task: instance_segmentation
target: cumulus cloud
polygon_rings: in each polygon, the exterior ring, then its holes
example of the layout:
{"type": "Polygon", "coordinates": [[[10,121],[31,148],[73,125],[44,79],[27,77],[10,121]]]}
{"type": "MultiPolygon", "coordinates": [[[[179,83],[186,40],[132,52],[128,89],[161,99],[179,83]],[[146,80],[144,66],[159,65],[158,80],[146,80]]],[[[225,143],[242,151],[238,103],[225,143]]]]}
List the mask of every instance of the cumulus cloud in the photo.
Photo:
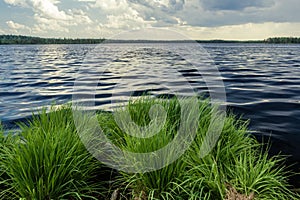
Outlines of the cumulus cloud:
{"type": "Polygon", "coordinates": [[[60,11],[56,5],[57,4],[60,2],[57,0],[3,0],[8,4],[16,6],[29,7],[30,7],[37,13],[39,13],[50,18],[58,19],[63,20],[69,19],[69,18],[64,11],[60,11]]]}
{"type": "MultiPolygon", "coordinates": [[[[26,8],[24,12],[31,16],[32,20],[30,25],[26,24],[22,26],[30,26],[32,31],[37,34],[42,33],[55,33],[60,34],[65,33],[68,35],[77,34],[83,37],[89,36],[92,34],[99,38],[99,33],[106,35],[115,34],[124,30],[132,30],[147,27],[171,27],[184,30],[188,32],[193,30],[195,33],[205,35],[208,31],[210,35],[220,36],[217,33],[222,33],[225,35],[230,32],[230,27],[237,32],[242,32],[243,28],[249,30],[253,27],[260,28],[255,32],[268,32],[264,27],[270,29],[272,25],[284,28],[288,26],[281,24],[298,24],[300,21],[300,13],[299,0],[192,0],[73,0],[67,3],[60,0],[3,0],[8,4],[26,8]],[[35,13],[33,14],[28,10],[30,9],[35,13]]],[[[6,24],[11,27],[23,27],[12,23],[6,24]]],[[[289,25],[286,32],[291,29],[289,25]]],[[[279,34],[279,29],[273,29],[276,30],[279,34]]],[[[19,21],[12,18],[13,21],[19,21]]],[[[247,34],[243,33],[246,37],[247,34]]]]}
{"type": "Polygon", "coordinates": [[[252,23],[277,22],[290,22],[291,20],[300,21],[300,11],[297,0],[288,0],[284,1],[278,0],[221,0],[223,1],[215,0],[144,0],[108,0],[104,2],[101,0],[94,0],[93,5],[98,7],[104,12],[108,12],[108,15],[114,15],[114,18],[118,18],[122,19],[121,14],[133,12],[145,21],[152,21],[151,25],[155,27],[169,27],[185,25],[207,27],[211,27],[252,23]]]}
{"type": "Polygon", "coordinates": [[[29,33],[31,32],[31,28],[22,24],[15,22],[11,20],[9,21],[7,21],[6,24],[7,25],[9,29],[5,31],[6,32],[0,30],[0,33],[3,34],[8,32],[11,33],[16,34],[25,33],[29,33]]]}
{"type": "Polygon", "coordinates": [[[75,9],[71,10],[72,9],[68,10],[68,14],[71,16],[72,20],[69,20],[69,25],[71,25],[75,26],[79,24],[83,24],[87,25],[88,24],[92,24],[93,22],[91,18],[87,15],[87,13],[80,9],[75,9]]]}
{"type": "MultiPolygon", "coordinates": [[[[11,5],[24,7],[27,8],[31,8],[34,12],[33,20],[34,18],[34,24],[32,30],[35,33],[45,33],[48,31],[63,32],[68,33],[69,31],[68,26],[77,26],[80,24],[90,24],[93,22],[90,18],[83,10],[79,9],[75,9],[61,10],[58,6],[61,2],[58,0],[3,0],[7,3],[11,5]]],[[[15,25],[9,22],[9,26],[13,27],[15,25]]]]}
{"type": "MultiPolygon", "coordinates": [[[[123,30],[128,30],[137,29],[150,26],[153,22],[153,20],[148,20],[141,16],[139,11],[138,11],[133,7],[131,5],[127,0],[110,0],[106,1],[98,0],[93,0],[95,1],[88,0],[90,7],[94,9],[99,9],[101,13],[105,16],[98,25],[104,29],[116,29],[120,31],[123,30]]],[[[83,1],[87,1],[85,0],[80,0],[83,1]]]]}
{"type": "Polygon", "coordinates": [[[47,33],[48,31],[60,33],[69,33],[70,31],[70,27],[76,27],[83,24],[84,25],[89,25],[93,23],[91,19],[87,16],[86,17],[86,13],[79,9],[75,9],[73,10],[68,10],[66,13],[73,19],[71,20],[58,20],[54,18],[48,18],[45,16],[39,14],[35,14],[34,16],[35,24],[33,30],[34,33],[47,33]]]}
{"type": "Polygon", "coordinates": [[[16,6],[27,6],[27,4],[26,0],[4,0],[4,2],[6,2],[8,4],[16,6]]]}
{"type": "Polygon", "coordinates": [[[7,21],[6,23],[9,28],[12,29],[16,30],[23,29],[28,29],[26,30],[30,29],[26,26],[22,24],[17,23],[13,21],[7,21]]]}
{"type": "Polygon", "coordinates": [[[43,17],[40,15],[36,14],[34,17],[36,23],[33,28],[33,33],[45,33],[49,31],[60,32],[64,32],[68,33],[69,31],[69,29],[65,27],[63,23],[61,23],[65,21],[60,21],[55,19],[51,19],[43,17]]]}
{"type": "Polygon", "coordinates": [[[130,3],[135,4],[141,5],[149,8],[156,9],[152,11],[159,10],[166,12],[173,13],[179,10],[182,10],[185,3],[185,0],[128,0],[130,3]]]}
{"type": "Polygon", "coordinates": [[[131,6],[137,10],[143,18],[147,20],[151,20],[155,19],[155,21],[154,26],[159,27],[177,24],[181,22],[180,18],[178,17],[177,12],[182,10],[184,8],[185,0],[132,0],[127,0],[129,1],[131,6]]]}
{"type": "Polygon", "coordinates": [[[101,26],[108,28],[123,29],[135,29],[140,28],[145,25],[145,21],[140,17],[133,15],[128,14],[125,14],[121,15],[108,15],[107,18],[107,23],[104,25],[101,26]]]}
{"type": "Polygon", "coordinates": [[[298,0],[287,0],[283,1],[279,0],[253,1],[248,2],[254,2],[250,5],[247,3],[242,3],[234,8],[234,6],[230,7],[226,4],[227,0],[222,4],[221,2],[218,6],[214,4],[215,1],[205,4],[206,0],[191,0],[186,2],[183,10],[177,13],[178,17],[184,21],[186,21],[188,25],[194,26],[209,27],[214,27],[230,25],[235,25],[251,23],[280,22],[280,23],[289,22],[300,22],[300,8],[298,5],[298,0]],[[214,5],[215,5],[214,9],[208,9],[214,5]]]}
{"type": "Polygon", "coordinates": [[[58,3],[58,1],[44,0],[31,0],[28,2],[30,2],[33,8],[41,14],[49,18],[51,18],[59,20],[66,20],[71,19],[71,16],[68,16],[64,11],[60,11],[56,5],[54,4],[57,3],[58,3]]]}
{"type": "Polygon", "coordinates": [[[109,28],[130,29],[134,29],[144,27],[151,27],[149,26],[161,27],[172,24],[182,23],[181,19],[173,15],[178,10],[182,10],[185,0],[109,0],[105,1],[101,0],[78,0],[81,2],[87,2],[91,8],[95,8],[100,9],[101,14],[105,14],[105,18],[102,19],[101,26],[109,28]]]}

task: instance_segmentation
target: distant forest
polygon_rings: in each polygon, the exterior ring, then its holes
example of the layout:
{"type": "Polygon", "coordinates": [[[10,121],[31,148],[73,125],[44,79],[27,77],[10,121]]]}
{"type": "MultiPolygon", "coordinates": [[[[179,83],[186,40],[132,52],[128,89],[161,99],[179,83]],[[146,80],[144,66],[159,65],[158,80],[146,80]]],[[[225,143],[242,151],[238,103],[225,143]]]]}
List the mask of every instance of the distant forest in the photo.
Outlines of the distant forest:
{"type": "MultiPolygon", "coordinates": [[[[127,43],[150,42],[194,42],[192,41],[160,41],[140,40],[135,40],[131,41],[125,40],[116,40],[94,39],[85,39],[55,38],[44,38],[27,36],[17,35],[0,35],[0,45],[7,44],[97,44],[101,43],[105,41],[107,42],[118,43],[127,43]]],[[[251,40],[247,41],[229,40],[196,40],[197,42],[202,43],[259,43],[282,44],[291,44],[300,43],[300,38],[298,37],[272,37],[274,38],[270,38],[263,40],[251,40]]]]}
{"type": "Polygon", "coordinates": [[[300,38],[298,37],[272,37],[274,38],[269,38],[263,41],[266,43],[276,43],[285,44],[300,43],[300,38]]]}
{"type": "Polygon", "coordinates": [[[96,44],[101,43],[105,40],[103,39],[76,39],[62,38],[64,39],[58,38],[46,38],[34,37],[18,35],[0,35],[0,45],[3,44],[96,44]]]}

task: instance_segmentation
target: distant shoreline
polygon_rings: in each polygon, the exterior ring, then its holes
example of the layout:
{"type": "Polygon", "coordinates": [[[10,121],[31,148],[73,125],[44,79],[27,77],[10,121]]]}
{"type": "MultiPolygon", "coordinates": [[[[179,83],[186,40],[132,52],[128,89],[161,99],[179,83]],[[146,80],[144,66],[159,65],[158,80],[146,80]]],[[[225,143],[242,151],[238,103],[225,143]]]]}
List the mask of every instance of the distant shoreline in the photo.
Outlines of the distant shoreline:
{"type": "Polygon", "coordinates": [[[262,40],[249,40],[245,41],[235,40],[222,40],[218,39],[212,40],[108,40],[103,38],[99,39],[85,38],[79,38],[75,39],[69,38],[45,38],[28,36],[18,35],[0,35],[0,45],[24,45],[35,44],[39,45],[46,44],[90,44],[111,43],[195,43],[193,42],[202,43],[252,43],[275,44],[300,44],[300,37],[275,37],[262,40]]]}

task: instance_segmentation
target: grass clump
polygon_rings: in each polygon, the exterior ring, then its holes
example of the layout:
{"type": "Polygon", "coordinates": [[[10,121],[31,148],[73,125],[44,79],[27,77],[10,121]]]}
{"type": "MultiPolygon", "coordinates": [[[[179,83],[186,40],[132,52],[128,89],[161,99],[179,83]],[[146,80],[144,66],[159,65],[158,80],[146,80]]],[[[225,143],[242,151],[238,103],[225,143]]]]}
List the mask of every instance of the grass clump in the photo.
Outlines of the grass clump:
{"type": "MultiPolygon", "coordinates": [[[[143,97],[136,100],[130,101],[128,105],[117,109],[114,113],[102,112],[98,113],[97,117],[102,130],[114,145],[125,151],[144,154],[149,152],[153,157],[157,156],[156,151],[167,146],[171,142],[175,140],[180,130],[190,132],[189,125],[183,130],[181,124],[196,114],[197,124],[195,137],[189,147],[179,158],[156,170],[135,173],[131,173],[119,171],[117,176],[111,177],[111,169],[106,168],[88,152],[78,136],[71,107],[66,105],[59,109],[52,109],[49,114],[44,110],[27,123],[19,124],[21,130],[19,135],[3,135],[3,131],[0,127],[0,199],[104,199],[116,200],[120,199],[149,200],[167,199],[182,200],[224,200],[239,199],[243,200],[262,199],[296,200],[300,197],[292,192],[288,183],[289,173],[284,165],[284,156],[269,157],[263,146],[247,133],[247,127],[248,123],[229,113],[225,118],[223,127],[220,136],[212,149],[208,154],[203,156],[202,147],[211,123],[219,120],[217,108],[211,106],[209,100],[197,99],[197,108],[191,109],[188,113],[184,113],[184,103],[189,104],[190,99],[156,99],[148,97],[143,97]],[[111,187],[106,178],[110,179],[111,187]]],[[[145,157],[144,163],[129,163],[138,170],[144,164],[154,162],[145,157]]],[[[160,155],[167,160],[174,155],[172,149],[165,155],[160,155]]],[[[92,138],[90,143],[97,146],[97,138],[92,138]]],[[[178,147],[187,141],[182,140],[178,147]]]]}
{"type": "MultiPolygon", "coordinates": [[[[153,152],[162,148],[172,141],[176,134],[179,127],[181,107],[178,101],[174,99],[170,101],[163,99],[154,99],[143,97],[135,101],[130,101],[127,107],[118,109],[114,114],[106,113],[101,113],[98,115],[99,123],[103,130],[113,143],[125,151],[140,153],[144,153],[153,152]],[[136,137],[132,135],[138,136],[141,132],[138,127],[145,127],[148,126],[148,128],[143,129],[144,138],[136,137]],[[157,122],[158,126],[152,127],[151,124],[151,118],[157,122]],[[122,122],[116,120],[115,116],[122,120],[122,122]],[[163,112],[153,113],[156,111],[161,111],[163,112]],[[161,109],[166,110],[165,114],[161,109]],[[156,106],[156,110],[152,107],[156,106]]],[[[124,194],[128,198],[132,196],[140,199],[148,198],[150,199],[161,198],[169,195],[169,191],[173,190],[174,188],[173,182],[185,171],[186,165],[181,158],[173,163],[161,169],[145,173],[136,173],[132,174],[120,172],[120,175],[116,181],[117,182],[116,187],[123,187],[125,189],[124,194]]],[[[150,162],[150,160],[145,160],[145,162],[150,162]]]]}
{"type": "MultiPolygon", "coordinates": [[[[263,152],[263,146],[247,133],[247,128],[248,122],[243,121],[230,114],[226,116],[221,134],[216,144],[212,150],[208,155],[201,157],[200,149],[209,127],[211,120],[214,120],[212,113],[215,112],[215,108],[210,105],[208,100],[199,100],[199,123],[195,139],[189,149],[178,159],[174,162],[156,171],[141,173],[127,173],[121,172],[117,182],[117,188],[122,189],[123,198],[126,199],[191,199],[228,199],[233,195],[243,197],[246,199],[298,199],[299,197],[291,191],[288,182],[288,173],[283,165],[283,157],[277,156],[269,158],[267,152],[263,152]]],[[[178,99],[153,99],[149,97],[144,97],[140,99],[130,101],[127,107],[118,109],[114,112],[126,121],[123,124],[110,113],[99,113],[98,118],[101,126],[103,130],[113,143],[126,151],[141,153],[152,152],[163,147],[173,140],[176,135],[182,119],[180,118],[181,108],[178,99]],[[149,135],[152,137],[144,138],[133,137],[140,131],[136,128],[136,124],[141,127],[151,126],[151,107],[160,105],[166,112],[160,120],[165,119],[157,134],[152,136],[151,128],[149,135]],[[127,121],[128,115],[133,121],[127,121]]],[[[152,120],[154,120],[158,118],[152,116],[152,120]]]]}
{"type": "Polygon", "coordinates": [[[5,189],[1,191],[1,198],[6,199],[80,199],[97,199],[102,197],[100,192],[103,185],[100,180],[97,180],[97,175],[101,170],[101,164],[88,153],[77,134],[72,117],[72,111],[69,105],[58,109],[53,108],[49,114],[44,109],[38,116],[34,116],[32,120],[27,123],[20,124],[21,132],[20,136],[8,136],[4,138],[1,133],[0,155],[2,178],[2,184],[5,189]]]}

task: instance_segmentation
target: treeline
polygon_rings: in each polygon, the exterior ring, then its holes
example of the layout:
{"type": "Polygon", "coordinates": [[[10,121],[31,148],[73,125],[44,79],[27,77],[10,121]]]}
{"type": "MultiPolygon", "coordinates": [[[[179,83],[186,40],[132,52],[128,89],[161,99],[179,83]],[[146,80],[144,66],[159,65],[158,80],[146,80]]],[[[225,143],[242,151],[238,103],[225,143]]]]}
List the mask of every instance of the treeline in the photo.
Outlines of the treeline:
{"type": "Polygon", "coordinates": [[[230,40],[197,40],[198,43],[262,43],[279,44],[293,44],[300,43],[300,38],[296,37],[272,37],[274,38],[270,38],[263,40],[250,40],[246,41],[230,40]]]}
{"type": "Polygon", "coordinates": [[[232,40],[195,40],[199,43],[264,43],[264,41],[262,40],[250,40],[246,41],[232,40]]]}
{"type": "Polygon", "coordinates": [[[46,38],[34,37],[18,35],[0,35],[0,45],[3,44],[96,44],[101,43],[105,40],[103,39],[80,39],[60,38],[46,38]]]}
{"type": "MultiPolygon", "coordinates": [[[[17,35],[0,35],[0,45],[3,44],[96,44],[101,43],[105,41],[105,39],[83,39],[77,38],[79,39],[63,38],[44,38],[27,36],[17,35]]],[[[294,37],[272,37],[274,38],[270,38],[263,40],[251,40],[247,41],[229,40],[196,40],[196,42],[201,43],[262,43],[287,44],[300,43],[300,38],[294,37]]],[[[158,41],[152,40],[106,40],[106,42],[111,43],[162,43],[160,42],[168,43],[172,43],[176,42],[180,43],[195,42],[193,41],[184,40],[178,41],[164,41],[156,40],[158,41]]]]}
{"type": "Polygon", "coordinates": [[[272,37],[274,38],[269,38],[263,41],[266,43],[282,44],[291,44],[300,43],[300,38],[294,37],[272,37]]]}

